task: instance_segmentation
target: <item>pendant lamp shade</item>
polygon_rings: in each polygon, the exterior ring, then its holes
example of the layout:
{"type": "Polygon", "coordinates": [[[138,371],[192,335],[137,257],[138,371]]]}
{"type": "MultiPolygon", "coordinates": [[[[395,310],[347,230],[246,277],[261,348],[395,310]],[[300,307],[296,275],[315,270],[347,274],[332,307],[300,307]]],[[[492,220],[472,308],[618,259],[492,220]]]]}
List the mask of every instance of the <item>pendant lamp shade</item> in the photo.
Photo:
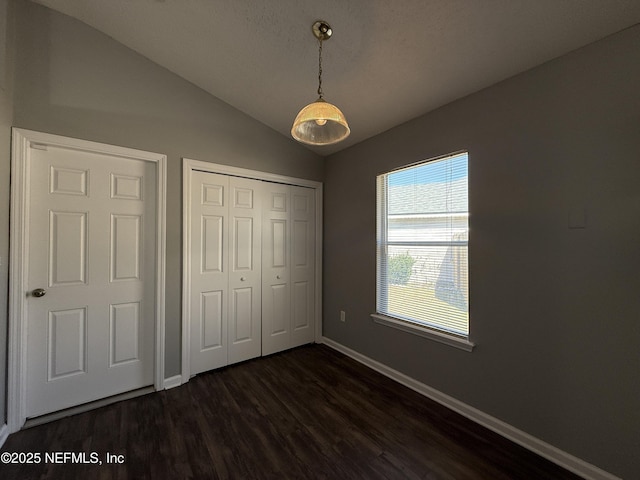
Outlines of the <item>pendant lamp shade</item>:
{"type": "Polygon", "coordinates": [[[350,129],[344,116],[340,109],[320,98],[318,100],[302,108],[295,119],[291,131],[293,138],[303,143],[311,145],[330,145],[339,142],[347,137],[350,133],[350,129]]]}
{"type": "Polygon", "coordinates": [[[322,81],[322,43],[330,38],[333,32],[329,24],[319,19],[312,26],[312,31],[319,43],[318,80],[318,100],[302,108],[296,117],[291,130],[292,137],[299,142],[315,146],[330,145],[344,140],[351,132],[343,113],[335,106],[323,100],[322,81]]]}

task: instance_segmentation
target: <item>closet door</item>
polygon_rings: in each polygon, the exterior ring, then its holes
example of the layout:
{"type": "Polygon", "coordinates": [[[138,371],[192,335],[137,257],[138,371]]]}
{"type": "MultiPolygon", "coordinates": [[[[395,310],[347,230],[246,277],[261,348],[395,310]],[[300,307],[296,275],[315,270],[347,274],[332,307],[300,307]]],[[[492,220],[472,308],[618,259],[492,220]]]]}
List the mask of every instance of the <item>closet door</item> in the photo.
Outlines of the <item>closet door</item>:
{"type": "Polygon", "coordinates": [[[291,187],[291,272],[292,322],[290,347],[294,347],[313,342],[315,337],[314,327],[315,307],[315,190],[302,187],[291,187]]]}
{"type": "Polygon", "coordinates": [[[315,298],[315,190],[308,188],[274,184],[266,184],[265,200],[263,220],[263,265],[262,348],[265,355],[313,342],[314,338],[315,298]]]}
{"type": "Polygon", "coordinates": [[[196,171],[192,171],[191,186],[191,261],[190,350],[191,362],[190,369],[191,375],[212,369],[227,365],[228,271],[228,256],[227,252],[228,236],[227,222],[228,218],[229,178],[226,176],[196,171]]]}
{"type": "Polygon", "coordinates": [[[263,234],[262,293],[263,297],[262,308],[262,354],[266,355],[290,348],[291,334],[291,314],[290,267],[290,189],[288,185],[265,183],[265,202],[263,208],[263,234]]]}
{"type": "Polygon", "coordinates": [[[228,363],[230,364],[261,356],[261,271],[262,263],[261,258],[262,182],[238,177],[230,177],[229,182],[230,191],[229,214],[230,243],[229,256],[229,311],[228,334],[229,345],[228,354],[228,363]]]}
{"type": "Polygon", "coordinates": [[[254,180],[196,171],[192,171],[191,226],[191,274],[190,337],[191,375],[253,358],[261,355],[261,223],[262,217],[261,198],[262,182],[254,180]]]}

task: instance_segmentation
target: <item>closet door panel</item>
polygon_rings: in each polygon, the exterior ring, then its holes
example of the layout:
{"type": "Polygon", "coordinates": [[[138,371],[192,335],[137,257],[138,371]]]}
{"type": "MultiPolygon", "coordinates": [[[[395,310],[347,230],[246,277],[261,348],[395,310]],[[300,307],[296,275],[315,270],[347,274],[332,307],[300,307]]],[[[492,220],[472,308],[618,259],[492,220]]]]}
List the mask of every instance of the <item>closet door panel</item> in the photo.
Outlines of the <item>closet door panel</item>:
{"type": "Polygon", "coordinates": [[[233,177],[229,177],[230,187],[229,223],[230,227],[229,312],[229,340],[228,363],[230,364],[250,359],[261,355],[261,328],[262,284],[261,280],[262,258],[261,240],[262,224],[262,181],[233,177]]]}
{"type": "Polygon", "coordinates": [[[311,305],[312,305],[310,287],[309,282],[303,281],[293,283],[293,292],[292,299],[293,303],[292,307],[293,329],[294,332],[299,332],[300,330],[308,328],[310,324],[308,312],[311,305]]]}
{"type": "Polygon", "coordinates": [[[191,196],[191,252],[193,252],[190,265],[191,286],[190,313],[190,349],[191,375],[223,366],[227,364],[227,341],[228,289],[227,274],[228,262],[226,251],[228,238],[226,230],[228,193],[228,177],[204,172],[192,171],[191,176],[192,191],[191,196]]]}
{"type": "Polygon", "coordinates": [[[291,256],[292,312],[291,347],[297,346],[313,342],[315,337],[315,300],[314,296],[315,288],[315,189],[291,186],[291,203],[292,243],[291,256]]]}
{"type": "Polygon", "coordinates": [[[262,314],[262,354],[266,355],[291,348],[291,309],[290,272],[290,247],[291,243],[290,224],[290,187],[286,185],[265,183],[263,214],[263,236],[262,287],[263,291],[262,314]]]}

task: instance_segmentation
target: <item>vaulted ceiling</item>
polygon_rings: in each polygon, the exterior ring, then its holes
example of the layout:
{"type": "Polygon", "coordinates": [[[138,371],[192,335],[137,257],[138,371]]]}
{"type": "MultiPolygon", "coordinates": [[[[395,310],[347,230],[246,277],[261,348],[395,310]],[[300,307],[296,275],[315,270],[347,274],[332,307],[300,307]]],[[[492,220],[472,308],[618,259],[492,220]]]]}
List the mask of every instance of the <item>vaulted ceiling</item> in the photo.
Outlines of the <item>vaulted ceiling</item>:
{"type": "Polygon", "coordinates": [[[352,136],[340,144],[313,149],[325,156],[490,85],[640,22],[640,0],[182,0],[35,0],[41,4],[81,20],[288,137],[298,109],[317,98],[318,45],[310,30],[314,20],[327,20],[335,34],[323,46],[323,87],[326,99],[340,107],[349,121],[352,136]]]}

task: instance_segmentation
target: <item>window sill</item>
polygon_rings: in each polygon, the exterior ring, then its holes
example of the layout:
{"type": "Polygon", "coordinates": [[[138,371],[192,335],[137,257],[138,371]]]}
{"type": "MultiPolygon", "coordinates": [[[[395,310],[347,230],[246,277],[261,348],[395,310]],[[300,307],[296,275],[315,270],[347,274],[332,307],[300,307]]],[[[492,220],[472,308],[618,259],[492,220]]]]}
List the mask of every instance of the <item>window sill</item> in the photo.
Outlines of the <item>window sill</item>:
{"type": "Polygon", "coordinates": [[[382,314],[375,313],[370,315],[374,322],[383,325],[416,335],[447,345],[470,352],[471,352],[476,345],[463,337],[459,337],[452,334],[449,334],[415,324],[382,314]]]}

